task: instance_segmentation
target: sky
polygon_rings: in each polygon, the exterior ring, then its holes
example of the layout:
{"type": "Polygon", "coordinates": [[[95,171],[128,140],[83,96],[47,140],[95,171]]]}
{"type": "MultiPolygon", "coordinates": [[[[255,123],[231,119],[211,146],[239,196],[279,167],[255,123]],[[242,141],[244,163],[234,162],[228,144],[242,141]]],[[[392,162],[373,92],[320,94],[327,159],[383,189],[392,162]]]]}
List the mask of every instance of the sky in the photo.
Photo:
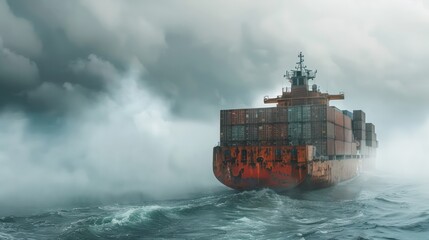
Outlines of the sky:
{"type": "Polygon", "coordinates": [[[404,168],[403,166],[429,166],[425,152],[428,146],[429,124],[429,82],[426,75],[429,58],[429,7],[428,1],[408,0],[377,0],[373,1],[339,0],[315,1],[186,1],[42,0],[36,2],[0,0],[0,165],[0,203],[16,206],[45,203],[47,198],[59,202],[84,196],[135,192],[154,197],[169,197],[218,186],[211,169],[212,149],[219,140],[219,109],[261,107],[264,95],[277,96],[288,83],[282,76],[286,70],[293,69],[300,51],[304,52],[307,68],[319,70],[315,82],[323,92],[335,93],[345,92],[345,100],[330,103],[342,109],[363,109],[367,115],[367,121],[375,124],[380,143],[378,168],[395,173],[427,179],[421,167],[404,168]]]}

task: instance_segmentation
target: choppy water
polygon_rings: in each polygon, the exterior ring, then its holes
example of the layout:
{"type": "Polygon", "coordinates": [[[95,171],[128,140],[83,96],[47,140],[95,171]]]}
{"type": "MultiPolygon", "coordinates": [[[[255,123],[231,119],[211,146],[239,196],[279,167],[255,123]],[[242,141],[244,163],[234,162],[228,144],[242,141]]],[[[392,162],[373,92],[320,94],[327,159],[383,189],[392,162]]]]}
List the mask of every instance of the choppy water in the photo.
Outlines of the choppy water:
{"type": "Polygon", "coordinates": [[[376,175],[364,175],[352,181],[326,189],[308,192],[299,192],[278,194],[270,190],[239,192],[225,190],[199,195],[189,199],[162,201],[148,201],[133,205],[114,205],[48,210],[28,216],[0,216],[0,239],[172,239],[429,239],[429,188],[422,184],[390,177],[380,177],[376,175]]]}

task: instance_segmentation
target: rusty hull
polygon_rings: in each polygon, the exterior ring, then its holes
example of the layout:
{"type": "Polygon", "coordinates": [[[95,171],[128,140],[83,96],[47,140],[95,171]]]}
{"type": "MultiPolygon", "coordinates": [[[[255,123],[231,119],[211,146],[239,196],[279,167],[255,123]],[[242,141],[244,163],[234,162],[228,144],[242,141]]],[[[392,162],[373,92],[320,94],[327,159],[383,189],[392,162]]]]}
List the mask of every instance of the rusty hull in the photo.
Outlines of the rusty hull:
{"type": "Polygon", "coordinates": [[[310,145],[302,146],[218,146],[213,149],[213,168],[214,174],[218,180],[228,187],[239,190],[248,190],[264,188],[270,188],[276,190],[286,190],[298,187],[309,189],[319,188],[331,186],[342,181],[350,179],[358,175],[361,168],[362,159],[355,158],[336,160],[323,160],[313,159],[313,147],[310,145]]]}

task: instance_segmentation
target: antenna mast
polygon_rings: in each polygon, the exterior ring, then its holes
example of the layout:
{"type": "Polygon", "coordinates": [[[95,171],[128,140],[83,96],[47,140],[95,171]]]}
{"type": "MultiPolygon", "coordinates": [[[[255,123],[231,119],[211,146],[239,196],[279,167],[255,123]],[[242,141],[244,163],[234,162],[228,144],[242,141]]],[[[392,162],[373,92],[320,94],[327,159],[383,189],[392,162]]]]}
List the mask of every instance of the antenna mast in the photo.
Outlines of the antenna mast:
{"type": "Polygon", "coordinates": [[[304,61],[304,56],[301,51],[299,55],[298,54],[299,60],[300,61],[295,64],[299,65],[296,67],[297,71],[299,66],[299,70],[302,72],[303,68],[305,69],[307,66],[304,66],[304,68],[302,64],[304,61]]]}

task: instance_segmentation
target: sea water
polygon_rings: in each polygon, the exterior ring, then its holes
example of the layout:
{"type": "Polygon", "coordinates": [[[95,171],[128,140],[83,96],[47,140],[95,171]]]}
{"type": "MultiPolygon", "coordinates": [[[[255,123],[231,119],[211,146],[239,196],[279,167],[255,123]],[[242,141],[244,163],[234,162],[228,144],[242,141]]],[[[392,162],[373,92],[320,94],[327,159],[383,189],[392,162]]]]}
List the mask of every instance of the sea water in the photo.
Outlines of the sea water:
{"type": "Polygon", "coordinates": [[[98,205],[90,204],[86,206],[51,209],[41,209],[38,213],[0,216],[0,239],[429,239],[429,189],[424,183],[377,174],[364,174],[350,181],[330,188],[312,191],[296,191],[279,193],[268,189],[240,192],[223,188],[200,193],[183,199],[157,201],[144,199],[134,204],[114,204],[98,205]]]}

